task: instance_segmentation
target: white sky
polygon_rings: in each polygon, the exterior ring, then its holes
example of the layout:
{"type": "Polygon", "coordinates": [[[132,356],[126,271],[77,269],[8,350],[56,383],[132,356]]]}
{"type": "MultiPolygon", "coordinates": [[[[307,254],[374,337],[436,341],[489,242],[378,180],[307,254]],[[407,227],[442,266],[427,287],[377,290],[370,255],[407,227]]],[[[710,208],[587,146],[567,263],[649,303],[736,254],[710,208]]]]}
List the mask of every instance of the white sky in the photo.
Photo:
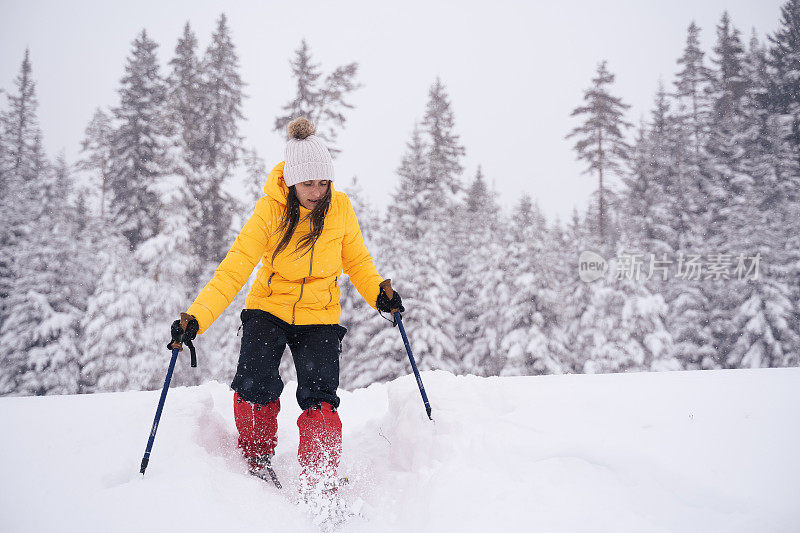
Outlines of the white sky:
{"type": "Polygon", "coordinates": [[[499,191],[502,205],[512,206],[523,192],[530,193],[549,217],[568,218],[574,206],[582,209],[596,185],[597,176],[583,175],[566,135],[577,122],[568,115],[580,102],[600,60],[607,59],[609,70],[617,76],[613,92],[631,105],[626,118],[633,123],[648,117],[660,76],[670,88],[692,19],[701,27],[703,48],[710,53],[720,15],[727,8],[746,45],[754,27],[762,38],[779,27],[781,0],[578,0],[554,2],[468,1],[338,2],[212,1],[16,1],[0,0],[0,88],[11,90],[26,47],[30,48],[46,150],[52,157],[63,149],[70,164],[78,158],[80,141],[96,106],[116,106],[119,81],[134,38],[143,27],[160,45],[158,56],[165,66],[188,19],[204,52],[221,12],[227,15],[239,56],[246,94],[242,131],[248,147],[254,146],[270,167],[283,158],[284,138],[271,130],[275,115],[294,94],[288,62],[304,37],[325,75],[338,65],[356,61],[360,64],[359,80],[365,85],[350,100],[355,105],[339,143],[344,152],[336,161],[337,180],[347,183],[356,174],[369,198],[379,207],[387,204],[398,180],[395,173],[415,121],[423,117],[428,89],[438,74],[446,85],[455,114],[456,130],[467,150],[465,181],[471,180],[479,163],[499,191]]]}

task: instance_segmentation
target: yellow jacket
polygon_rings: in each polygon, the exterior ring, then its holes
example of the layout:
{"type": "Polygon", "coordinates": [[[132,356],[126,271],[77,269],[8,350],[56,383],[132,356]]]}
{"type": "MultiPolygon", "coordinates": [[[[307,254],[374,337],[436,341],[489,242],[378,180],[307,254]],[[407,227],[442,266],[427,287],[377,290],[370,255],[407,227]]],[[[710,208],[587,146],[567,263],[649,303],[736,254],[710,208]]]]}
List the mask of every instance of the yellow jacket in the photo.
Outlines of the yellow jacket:
{"type": "Polygon", "coordinates": [[[347,194],[334,190],[331,181],[331,203],[325,219],[322,233],[311,249],[295,250],[299,239],[310,231],[310,220],[303,218],[311,211],[300,205],[300,221],[288,246],[275,258],[274,265],[270,265],[272,254],[282,236],[279,227],[288,193],[283,177],[284,162],[280,162],[270,173],[264,189],[265,195],[258,200],[253,213],[240,232],[229,252],[216,270],[212,279],[202,290],[186,312],[197,318],[202,334],[227,307],[246,282],[257,263],[263,259],[255,281],[246,299],[245,307],[249,309],[262,309],[291,324],[337,324],[340,319],[340,292],[338,277],[344,271],[364,299],[375,309],[381,279],[364,244],[358,221],[347,194]]]}

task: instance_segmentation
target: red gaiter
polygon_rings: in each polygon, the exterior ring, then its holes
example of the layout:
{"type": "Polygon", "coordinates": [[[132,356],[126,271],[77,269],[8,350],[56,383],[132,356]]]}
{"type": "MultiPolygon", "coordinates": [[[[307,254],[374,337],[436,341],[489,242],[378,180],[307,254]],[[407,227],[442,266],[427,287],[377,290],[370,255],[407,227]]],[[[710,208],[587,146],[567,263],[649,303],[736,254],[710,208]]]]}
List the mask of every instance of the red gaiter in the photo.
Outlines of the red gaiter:
{"type": "Polygon", "coordinates": [[[266,404],[256,404],[245,401],[235,391],[234,396],[234,417],[239,434],[238,445],[246,458],[250,458],[267,454],[273,454],[277,443],[277,416],[280,409],[280,399],[266,404]]]}
{"type": "Polygon", "coordinates": [[[301,475],[307,483],[315,484],[321,481],[335,480],[342,447],[342,425],[338,413],[326,402],[322,402],[319,408],[310,408],[302,412],[298,419],[299,436],[298,459],[302,470],[301,475]]]}

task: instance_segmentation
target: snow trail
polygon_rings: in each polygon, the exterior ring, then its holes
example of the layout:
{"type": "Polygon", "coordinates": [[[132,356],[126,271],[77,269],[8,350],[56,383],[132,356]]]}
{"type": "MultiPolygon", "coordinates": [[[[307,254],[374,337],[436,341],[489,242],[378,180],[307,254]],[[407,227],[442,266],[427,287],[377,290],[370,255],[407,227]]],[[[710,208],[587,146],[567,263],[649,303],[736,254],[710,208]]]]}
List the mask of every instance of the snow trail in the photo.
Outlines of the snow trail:
{"type": "MultiPolygon", "coordinates": [[[[508,528],[553,532],[790,532],[800,530],[800,435],[796,411],[800,401],[800,368],[747,370],[486,378],[453,375],[442,371],[422,373],[436,421],[428,420],[412,375],[352,392],[341,391],[344,446],[341,472],[352,481],[340,491],[348,501],[362,500],[370,521],[353,520],[342,532],[481,531],[508,528]]],[[[284,486],[283,493],[248,475],[237,451],[231,392],[226,384],[210,383],[197,387],[177,387],[169,392],[146,476],[137,473],[160,391],[23,398],[0,398],[0,426],[4,431],[0,468],[4,474],[0,492],[0,529],[7,531],[254,531],[311,532],[319,530],[294,504],[298,471],[295,384],[287,384],[279,420],[279,442],[274,464],[284,486]]]]}

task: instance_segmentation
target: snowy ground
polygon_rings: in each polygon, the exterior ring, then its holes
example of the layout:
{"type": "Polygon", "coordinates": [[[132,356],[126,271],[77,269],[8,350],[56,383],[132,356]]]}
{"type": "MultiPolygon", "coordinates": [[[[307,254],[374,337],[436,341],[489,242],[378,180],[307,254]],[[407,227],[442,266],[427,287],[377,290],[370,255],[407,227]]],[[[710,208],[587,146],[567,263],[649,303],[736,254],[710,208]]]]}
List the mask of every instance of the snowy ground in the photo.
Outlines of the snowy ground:
{"type": "MultiPolygon", "coordinates": [[[[363,500],[368,521],[354,520],[343,531],[387,532],[512,531],[563,532],[800,532],[800,368],[751,370],[501,378],[456,377],[440,371],[422,374],[434,411],[435,423],[428,421],[412,376],[343,395],[340,413],[345,428],[343,470],[353,481],[343,492],[348,501],[363,500]]],[[[236,453],[231,392],[225,384],[211,383],[200,387],[171,389],[146,476],[137,471],[158,400],[158,391],[58,397],[0,399],[0,425],[3,434],[0,458],[0,531],[69,531],[314,532],[316,527],[291,501],[296,473],[297,414],[292,383],[284,391],[276,465],[285,486],[283,493],[244,473],[244,465],[236,453]]]]}

